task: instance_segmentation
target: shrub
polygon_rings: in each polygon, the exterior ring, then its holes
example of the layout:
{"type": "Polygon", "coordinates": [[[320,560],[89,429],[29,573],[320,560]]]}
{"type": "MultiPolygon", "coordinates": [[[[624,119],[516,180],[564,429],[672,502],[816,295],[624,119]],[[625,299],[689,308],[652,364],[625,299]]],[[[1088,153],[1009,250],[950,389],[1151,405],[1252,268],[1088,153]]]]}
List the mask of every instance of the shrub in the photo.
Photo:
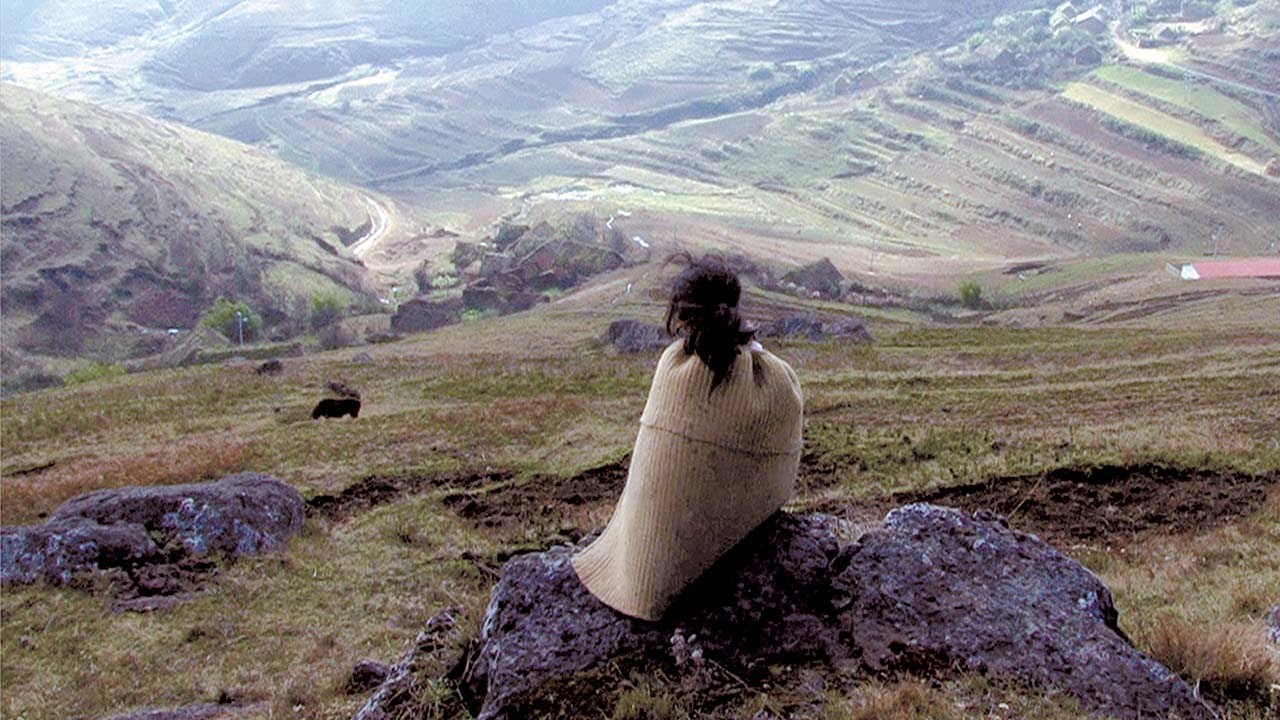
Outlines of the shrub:
{"type": "Polygon", "coordinates": [[[958,289],[959,298],[962,306],[969,309],[978,309],[983,306],[982,291],[981,287],[977,282],[970,281],[961,284],[958,289]]]}
{"type": "Polygon", "coordinates": [[[433,276],[429,284],[429,289],[447,289],[458,285],[459,281],[456,275],[449,273],[440,273],[433,276]]]}
{"type": "Polygon", "coordinates": [[[335,294],[327,293],[313,295],[311,299],[310,322],[313,329],[318,329],[331,325],[341,317],[345,308],[344,299],[335,294]]]}
{"type": "Polygon", "coordinates": [[[316,335],[318,347],[323,350],[332,350],[357,344],[357,340],[353,332],[337,322],[332,322],[318,330],[316,335]]]}
{"type": "Polygon", "coordinates": [[[62,381],[67,385],[74,385],[99,380],[116,378],[125,374],[125,369],[119,364],[114,364],[99,362],[86,362],[64,376],[62,381]]]}
{"type": "Polygon", "coordinates": [[[478,309],[474,308],[462,311],[460,318],[462,322],[472,322],[484,319],[492,318],[501,315],[501,312],[495,308],[478,309]]]}
{"type": "Polygon", "coordinates": [[[200,321],[201,325],[214,329],[233,341],[241,339],[240,333],[243,329],[243,340],[255,341],[261,334],[263,326],[262,317],[242,301],[233,302],[219,297],[210,310],[206,312],[200,321]],[[238,312],[243,321],[236,316],[238,312]]]}

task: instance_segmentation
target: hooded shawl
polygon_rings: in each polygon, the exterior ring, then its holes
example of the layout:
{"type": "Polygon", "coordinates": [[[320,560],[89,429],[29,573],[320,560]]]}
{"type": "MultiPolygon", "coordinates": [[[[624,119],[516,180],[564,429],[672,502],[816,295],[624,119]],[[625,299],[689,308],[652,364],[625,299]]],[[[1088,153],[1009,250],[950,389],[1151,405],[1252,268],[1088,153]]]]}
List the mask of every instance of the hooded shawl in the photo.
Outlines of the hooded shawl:
{"type": "Polygon", "coordinates": [[[712,370],[694,354],[686,353],[680,340],[666,348],[656,369],[631,460],[627,481],[612,517],[602,534],[572,560],[579,579],[594,596],[621,613],[648,620],[658,620],[677,595],[719,558],[791,498],[802,446],[802,395],[796,374],[787,363],[755,344],[741,349],[727,378],[712,392],[712,370]]]}

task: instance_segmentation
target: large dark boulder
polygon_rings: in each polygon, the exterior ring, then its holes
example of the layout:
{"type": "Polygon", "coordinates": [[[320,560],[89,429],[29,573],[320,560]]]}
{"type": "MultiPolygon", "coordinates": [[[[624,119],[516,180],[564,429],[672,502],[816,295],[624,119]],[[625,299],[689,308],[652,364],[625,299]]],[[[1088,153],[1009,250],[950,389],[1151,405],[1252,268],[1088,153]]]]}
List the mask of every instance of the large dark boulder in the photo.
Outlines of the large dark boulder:
{"type": "Polygon", "coordinates": [[[797,286],[805,288],[808,292],[819,292],[823,298],[839,298],[845,289],[846,279],[827,257],[815,262],[790,271],[783,276],[783,281],[793,283],[797,286]]]}
{"type": "Polygon", "coordinates": [[[160,557],[159,549],[144,526],[133,524],[115,526],[75,520],[71,521],[50,521],[37,526],[0,528],[0,584],[29,584],[42,580],[54,585],[67,585],[84,572],[109,568],[130,567],[156,560],[160,557]]]}
{"type": "Polygon", "coordinates": [[[1086,568],[1033,536],[1010,529],[1002,518],[983,511],[974,516],[952,509],[917,503],[890,513],[883,525],[846,550],[835,566],[832,587],[840,600],[839,625],[864,665],[875,671],[910,670],[922,664],[962,669],[1071,695],[1088,711],[1122,717],[1213,718],[1214,714],[1175,674],[1136,650],[1117,626],[1118,615],[1109,589],[1086,568]]]}
{"type": "Polygon", "coordinates": [[[757,329],[757,335],[763,338],[776,337],[787,338],[802,337],[814,341],[834,338],[861,343],[869,343],[873,341],[873,336],[860,319],[849,317],[834,321],[825,321],[813,316],[784,316],[762,323],[757,329]]]}
{"type": "Polygon", "coordinates": [[[464,308],[461,299],[455,298],[438,301],[432,301],[425,298],[415,298],[400,305],[391,320],[391,329],[397,333],[407,333],[422,332],[459,322],[464,308]]]}
{"type": "Polygon", "coordinates": [[[202,561],[234,558],[278,550],[305,522],[305,503],[297,491],[277,478],[257,473],[239,473],[211,482],[170,486],[118,488],[87,493],[68,500],[42,525],[0,528],[0,584],[28,584],[42,579],[51,584],[95,586],[100,577],[125,596],[168,594],[179,591],[191,577],[191,571],[207,567],[202,561]]]}
{"type": "Polygon", "coordinates": [[[463,291],[462,298],[463,305],[470,310],[493,310],[503,314],[526,311],[547,298],[543,295],[533,291],[501,285],[481,284],[468,285],[463,291]]]}
{"type": "MultiPolygon", "coordinates": [[[[1013,530],[999,517],[919,504],[892,511],[880,527],[849,543],[841,522],[829,516],[780,514],[768,520],[694,585],[660,623],[649,623],[620,616],[587,593],[569,565],[575,548],[563,546],[509,560],[492,595],[477,649],[460,663],[459,692],[473,698],[481,719],[521,718],[546,703],[546,688],[643,658],[677,667],[710,662],[747,681],[766,676],[772,663],[816,663],[838,673],[858,668],[874,673],[944,674],[958,669],[1073,697],[1089,712],[1124,717],[1206,719],[1216,716],[1180,678],[1136,650],[1119,630],[1111,593],[1091,572],[1033,536],[1013,530]]],[[[361,717],[381,717],[373,700],[361,717]]]]}
{"type": "Polygon", "coordinates": [[[663,349],[674,340],[662,326],[633,319],[620,319],[610,322],[603,339],[617,350],[624,353],[637,353],[663,349]]]}

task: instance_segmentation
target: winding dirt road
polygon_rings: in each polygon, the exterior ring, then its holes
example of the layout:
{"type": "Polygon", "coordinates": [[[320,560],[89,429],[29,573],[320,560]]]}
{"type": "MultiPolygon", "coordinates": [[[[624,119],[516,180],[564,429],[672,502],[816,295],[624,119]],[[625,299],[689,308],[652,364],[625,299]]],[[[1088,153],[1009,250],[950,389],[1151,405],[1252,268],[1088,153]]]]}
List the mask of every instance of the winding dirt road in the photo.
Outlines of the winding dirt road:
{"type": "Polygon", "coordinates": [[[371,227],[370,231],[350,246],[351,252],[358,258],[363,258],[379,241],[385,237],[392,225],[391,217],[386,208],[371,197],[366,195],[365,199],[369,213],[371,227]]]}

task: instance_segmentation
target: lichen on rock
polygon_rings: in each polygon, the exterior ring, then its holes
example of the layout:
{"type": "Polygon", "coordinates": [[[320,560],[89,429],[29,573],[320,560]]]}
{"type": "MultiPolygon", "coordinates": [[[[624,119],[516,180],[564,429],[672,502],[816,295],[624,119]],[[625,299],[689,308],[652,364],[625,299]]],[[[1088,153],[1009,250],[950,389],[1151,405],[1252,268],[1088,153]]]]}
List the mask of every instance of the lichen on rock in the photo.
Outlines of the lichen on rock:
{"type": "Polygon", "coordinates": [[[212,561],[275,551],[300,530],[305,520],[305,503],[297,491],[277,478],[257,473],[239,473],[213,482],[151,487],[130,487],[95,491],[72,498],[59,507],[45,524],[0,528],[0,584],[30,584],[41,580],[56,586],[111,587],[121,598],[173,594],[185,589],[214,566],[212,561]]]}

